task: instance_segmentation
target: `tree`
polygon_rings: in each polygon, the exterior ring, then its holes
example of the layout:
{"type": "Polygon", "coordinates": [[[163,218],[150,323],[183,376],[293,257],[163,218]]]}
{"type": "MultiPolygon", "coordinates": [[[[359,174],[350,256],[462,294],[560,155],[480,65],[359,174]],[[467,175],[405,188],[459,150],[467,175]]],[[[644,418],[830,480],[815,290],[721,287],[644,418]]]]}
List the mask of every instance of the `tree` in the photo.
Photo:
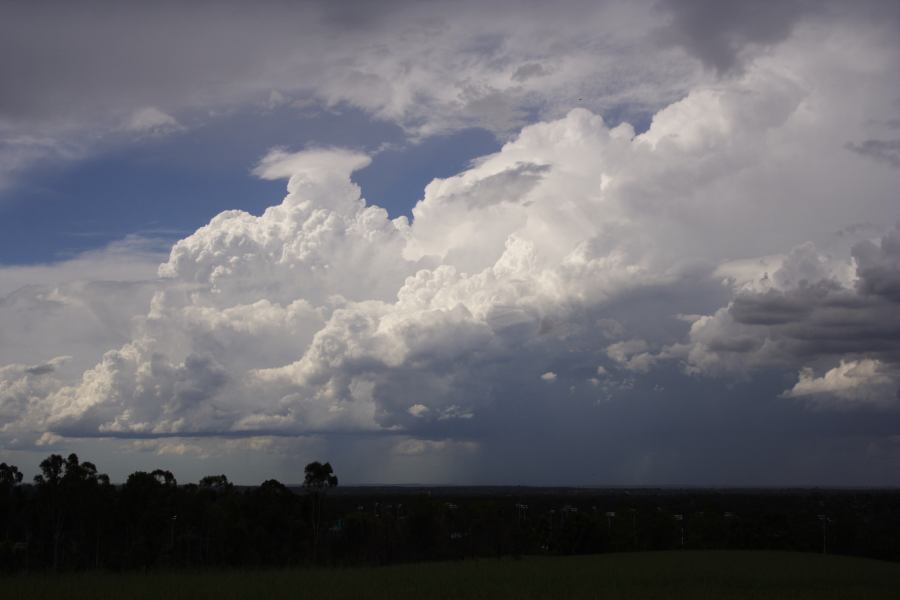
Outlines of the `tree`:
{"type": "Polygon", "coordinates": [[[157,482],[166,487],[173,487],[177,486],[177,481],[172,473],[168,470],[156,469],[150,474],[157,482]]]}
{"type": "Polygon", "coordinates": [[[40,463],[40,468],[42,472],[34,477],[34,483],[38,486],[58,486],[63,476],[63,467],[65,463],[61,455],[53,454],[40,463]]]}
{"type": "Polygon", "coordinates": [[[119,511],[123,518],[122,526],[130,539],[128,559],[131,563],[144,567],[159,563],[164,559],[171,559],[175,551],[175,538],[177,515],[175,507],[175,498],[177,490],[177,481],[170,471],[159,469],[150,472],[138,471],[129,475],[125,484],[120,491],[119,511]]]}
{"type": "Polygon", "coordinates": [[[324,499],[327,490],[338,485],[338,480],[329,462],[323,463],[315,461],[306,465],[305,472],[304,487],[311,498],[311,518],[313,533],[313,563],[317,560],[321,528],[324,499]]]}
{"type": "Polygon", "coordinates": [[[63,539],[68,525],[75,529],[72,541],[76,547],[79,539],[83,542],[87,535],[87,530],[90,525],[94,525],[95,541],[95,567],[99,561],[100,527],[104,517],[100,495],[111,489],[107,475],[98,473],[95,465],[88,461],[80,462],[78,456],[72,452],[65,460],[59,455],[53,454],[40,463],[41,473],[33,478],[40,493],[51,508],[51,516],[53,569],[59,569],[63,539]]]}
{"type": "Polygon", "coordinates": [[[10,486],[11,487],[21,483],[23,475],[15,465],[8,465],[4,462],[0,464],[0,487],[10,486]]]}
{"type": "Polygon", "coordinates": [[[317,461],[306,464],[305,471],[304,487],[308,490],[323,491],[338,485],[338,478],[334,474],[332,466],[327,462],[323,464],[317,461]]]}
{"type": "Polygon", "coordinates": [[[34,482],[38,490],[42,492],[50,506],[50,521],[52,533],[52,565],[55,571],[59,566],[59,556],[64,524],[64,518],[59,490],[63,477],[63,470],[65,462],[62,456],[57,454],[52,454],[40,463],[41,474],[34,476],[34,482]]]}
{"type": "Polygon", "coordinates": [[[4,517],[4,541],[8,543],[10,536],[10,526],[16,517],[13,513],[16,503],[14,499],[14,495],[17,487],[23,479],[23,475],[15,465],[8,465],[4,462],[0,464],[0,512],[4,517]]]}
{"type": "Polygon", "coordinates": [[[223,475],[212,475],[203,477],[198,484],[201,489],[207,489],[217,491],[229,491],[234,487],[229,481],[226,475],[222,474],[223,475]]]}

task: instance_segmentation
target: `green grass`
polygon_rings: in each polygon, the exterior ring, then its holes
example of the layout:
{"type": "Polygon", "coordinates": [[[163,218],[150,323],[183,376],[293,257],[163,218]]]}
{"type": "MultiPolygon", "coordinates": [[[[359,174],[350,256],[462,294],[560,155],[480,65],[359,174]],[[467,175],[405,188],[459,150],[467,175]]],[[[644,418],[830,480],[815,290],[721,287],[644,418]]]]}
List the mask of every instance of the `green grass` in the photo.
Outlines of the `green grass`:
{"type": "Polygon", "coordinates": [[[380,568],[247,570],[110,574],[99,573],[13,576],[0,579],[0,594],[3,598],[32,599],[137,599],[170,600],[213,598],[223,600],[242,598],[276,599],[280,598],[347,599],[516,599],[692,599],[780,599],[803,600],[900,598],[900,564],[853,558],[770,552],[734,552],[663,552],[551,558],[531,558],[406,565],[380,568]]]}

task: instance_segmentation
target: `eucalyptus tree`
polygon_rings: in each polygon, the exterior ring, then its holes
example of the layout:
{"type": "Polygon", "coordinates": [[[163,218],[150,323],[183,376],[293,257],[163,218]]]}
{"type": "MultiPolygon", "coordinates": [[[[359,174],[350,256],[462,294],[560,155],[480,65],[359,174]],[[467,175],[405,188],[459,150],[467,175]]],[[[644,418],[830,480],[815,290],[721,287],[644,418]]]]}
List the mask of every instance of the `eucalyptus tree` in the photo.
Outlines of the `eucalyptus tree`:
{"type": "Polygon", "coordinates": [[[310,498],[313,545],[313,562],[317,562],[322,522],[323,509],[326,493],[329,489],[338,486],[338,479],[329,462],[322,463],[315,461],[306,465],[305,470],[304,486],[310,498]]]}

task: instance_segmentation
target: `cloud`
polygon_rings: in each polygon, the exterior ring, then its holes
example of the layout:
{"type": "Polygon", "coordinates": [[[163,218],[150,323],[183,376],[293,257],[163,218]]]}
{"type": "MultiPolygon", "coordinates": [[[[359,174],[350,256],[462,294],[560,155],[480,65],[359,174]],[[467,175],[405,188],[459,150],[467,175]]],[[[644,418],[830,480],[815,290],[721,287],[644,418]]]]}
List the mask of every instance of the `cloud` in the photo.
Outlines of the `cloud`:
{"type": "Polygon", "coordinates": [[[126,121],[124,128],[129,131],[141,134],[162,135],[183,129],[183,126],[173,117],[154,107],[145,107],[134,112],[126,121]]]}
{"type": "Polygon", "coordinates": [[[856,3],[850,10],[845,3],[831,1],[787,0],[772,3],[736,2],[725,4],[711,0],[661,0],[656,6],[672,19],[661,30],[660,39],[679,45],[707,66],[723,74],[739,70],[756,54],[787,39],[796,27],[809,24],[830,26],[836,21],[870,20],[880,22],[885,31],[895,28],[900,19],[900,12],[894,4],[877,0],[866,0],[856,3]]]}
{"type": "Polygon", "coordinates": [[[73,357],[64,369],[66,377],[81,372],[95,364],[107,349],[124,344],[134,336],[139,319],[145,316],[158,284],[156,273],[159,263],[165,256],[158,241],[136,238],[129,238],[95,251],[91,251],[57,263],[45,265],[0,267],[0,365],[14,363],[41,363],[54,356],[67,355],[73,357]]]}
{"type": "Polygon", "coordinates": [[[29,167],[42,161],[70,161],[82,158],[86,154],[83,142],[63,136],[63,132],[46,132],[23,127],[7,126],[0,125],[0,185],[0,192],[14,183],[18,175],[29,167]]]}
{"type": "Polygon", "coordinates": [[[513,81],[523,82],[533,78],[548,75],[548,73],[540,63],[529,63],[521,66],[516,69],[512,76],[513,81]]]}
{"type": "Polygon", "coordinates": [[[59,382],[52,374],[70,358],[68,357],[57,357],[44,363],[36,365],[29,365],[13,364],[0,367],[0,429],[4,430],[12,423],[16,421],[29,411],[30,405],[46,397],[50,392],[59,387],[59,382]]]}
{"type": "Polygon", "coordinates": [[[857,288],[862,295],[873,296],[895,303],[900,303],[900,223],[880,240],[879,244],[866,240],[854,246],[853,253],[858,275],[857,288]]]}
{"type": "Polygon", "coordinates": [[[790,398],[829,395],[842,399],[882,404],[893,401],[900,384],[895,374],[900,366],[900,324],[896,317],[900,308],[900,250],[900,228],[899,224],[877,241],[865,240],[853,245],[852,256],[843,264],[819,253],[811,244],[800,245],[787,255],[780,268],[739,292],[729,304],[712,315],[696,319],[691,326],[689,346],[677,349],[686,357],[689,370],[708,373],[751,370],[768,367],[789,368],[798,364],[840,363],[816,379],[810,366],[801,369],[799,382],[783,395],[790,398]]]}
{"type": "Polygon", "coordinates": [[[774,3],[737,2],[728,5],[710,0],[667,1],[658,3],[660,7],[671,15],[672,21],[664,30],[664,38],[682,46],[709,67],[725,73],[739,66],[747,51],[759,46],[771,45],[786,39],[803,15],[816,10],[815,4],[801,0],[790,0],[774,3]]]}
{"type": "Polygon", "coordinates": [[[798,381],[793,388],[785,392],[784,396],[790,398],[811,398],[814,403],[835,408],[846,408],[857,405],[888,406],[898,403],[898,381],[895,373],[893,377],[886,371],[886,365],[877,360],[861,359],[862,360],[841,361],[839,365],[829,370],[820,377],[816,378],[812,369],[806,368],[800,372],[798,381]]]}
{"type": "MultiPolygon", "coordinates": [[[[500,466],[539,435],[560,439],[553,461],[587,439],[593,454],[628,454],[628,466],[644,474],[677,472],[715,444],[738,444],[708,432],[743,424],[758,432],[771,410],[798,424],[806,398],[849,395],[890,378],[897,361],[897,235],[850,224],[898,222],[896,172],[846,151],[845,142],[891,112],[889,65],[866,62],[877,52],[862,42],[851,57],[837,41],[821,46],[820,32],[799,29],[770,54],[762,53],[729,79],[701,85],[654,114],[649,130],[639,134],[627,123],[613,125],[584,107],[523,128],[496,153],[479,158],[456,175],[430,182],[408,220],[367,203],[351,178],[370,158],[346,149],[271,150],[253,170],[260,178],[288,180],[285,198],[259,215],[227,210],[176,244],[147,281],[120,280],[104,289],[69,281],[55,292],[25,293],[27,311],[45,302],[96,307],[108,289],[113,298],[128,297],[123,289],[141,289],[115,313],[89,349],[4,361],[6,438],[37,432],[77,438],[242,439],[246,437],[313,437],[341,456],[340,446],[377,448],[402,461],[414,456],[479,456],[500,466]],[[83,368],[40,373],[46,359],[63,354],[91,362],[83,368]],[[884,93],[856,96],[840,80],[862,80],[884,93]],[[786,377],[801,371],[800,382],[783,399],[786,377]],[[568,395],[538,380],[571,382],[568,395]],[[731,389],[752,377],[757,388],[731,389]],[[667,459],[672,448],[691,448],[667,459]]],[[[871,436],[879,425],[861,421],[856,426],[871,436]]],[[[489,49],[500,42],[479,40],[489,49]]]]}
{"type": "Polygon", "coordinates": [[[375,12],[357,1],[336,9],[328,2],[264,2],[261,10],[224,0],[187,6],[175,3],[132,4],[127,11],[109,11],[103,2],[80,3],[51,2],[46,11],[21,2],[6,8],[0,30],[0,78],[18,81],[0,92],[0,184],[38,162],[84,156],[118,140],[117,131],[161,132],[200,126],[241,108],[280,105],[326,110],[354,107],[377,119],[401,125],[413,139],[474,127],[484,127],[506,139],[527,123],[558,118],[574,106],[639,121],[689,92],[691,87],[733,74],[774,49],[780,49],[812,29],[819,39],[847,32],[854,36],[891,37],[900,16],[886,2],[823,3],[794,0],[776,3],[659,2],[571,1],[552,8],[522,1],[444,3],[383,2],[375,12]]]}
{"type": "MultiPolygon", "coordinates": [[[[760,143],[760,127],[781,128],[800,95],[777,74],[750,73],[750,79],[769,78],[752,97],[742,97],[745,81],[731,89],[701,90],[658,114],[648,132],[637,137],[627,124],[611,129],[599,117],[579,108],[560,120],[527,127],[518,138],[457,176],[433,182],[413,212],[414,221],[390,220],[380,207],[366,205],[349,175],[369,162],[365,155],[338,149],[269,152],[254,171],[263,178],[288,178],[288,197],[259,216],[228,210],[176,245],[159,271],[162,280],[136,338],[109,353],[76,384],[63,387],[46,400],[47,418],[54,431],[78,434],[152,435],[233,434],[237,432],[397,431],[466,431],[516,373],[506,366],[511,355],[552,381],[561,374],[547,368],[582,338],[628,335],[614,314],[592,319],[594,329],[580,325],[581,312],[603,314],[604,308],[648,288],[670,289],[684,279],[703,278],[708,271],[688,269],[691,246],[647,244],[649,236],[671,240],[686,233],[693,224],[657,221],[654,178],[666,179],[676,164],[693,183],[686,211],[705,211],[707,198],[695,195],[729,177],[730,157],[746,153],[731,140],[740,133],[750,148],[760,143]],[[688,165],[707,151],[716,157],[700,171],[688,165]],[[685,117],[700,111],[708,121],[684,128],[685,117]],[[515,202],[492,199],[501,189],[515,202]]],[[[788,291],[783,299],[760,294],[739,296],[727,310],[739,327],[799,322],[809,307],[808,282],[830,268],[805,245],[788,256],[772,278],[788,291]]],[[[601,355],[627,371],[647,374],[659,361],[682,355],[679,350],[629,337],[587,351],[594,368],[601,355]]],[[[634,382],[627,377],[604,384],[604,393],[632,389],[634,382]]],[[[713,354],[723,346],[710,343],[713,354]]]]}
{"type": "Polygon", "coordinates": [[[266,2],[253,9],[227,0],[187,5],[168,2],[130,5],[127,11],[110,11],[104,2],[87,2],[76,8],[65,2],[52,2],[41,9],[19,2],[6,8],[0,30],[0,78],[18,82],[0,91],[0,182],[39,162],[86,155],[117,140],[116,131],[158,133],[203,125],[237,109],[275,104],[329,110],[352,106],[377,119],[399,124],[414,138],[479,126],[506,136],[537,116],[559,117],[580,98],[580,104],[596,109],[647,112],[683,93],[686,82],[697,79],[692,66],[659,47],[654,60],[645,60],[648,46],[644,43],[654,17],[649,7],[613,2],[589,3],[571,2],[562,10],[511,0],[485,6],[471,1],[450,7],[440,3],[383,2],[375,12],[359,1],[335,9],[330,2],[266,2]]]}
{"type": "Polygon", "coordinates": [[[620,342],[609,345],[606,350],[607,355],[615,362],[623,368],[630,371],[645,372],[651,368],[656,359],[651,353],[647,352],[648,346],[647,341],[636,339],[620,342]]]}
{"type": "Polygon", "coordinates": [[[0,295],[5,295],[28,286],[45,286],[60,285],[81,281],[121,281],[154,278],[159,262],[167,256],[169,248],[168,242],[142,236],[132,235],[120,240],[115,241],[102,248],[84,252],[78,255],[49,264],[17,265],[0,265],[0,295]]]}
{"type": "Polygon", "coordinates": [[[316,178],[331,175],[348,176],[352,173],[369,165],[372,159],[363,154],[340,149],[306,150],[292,153],[281,149],[274,149],[261,159],[253,173],[263,179],[271,180],[309,177],[316,178]]]}
{"type": "Polygon", "coordinates": [[[878,140],[870,139],[857,144],[847,144],[848,149],[861,155],[875,159],[895,168],[900,168],[900,140],[878,140]]]}
{"type": "Polygon", "coordinates": [[[413,404],[408,410],[409,413],[415,417],[419,417],[423,416],[428,413],[430,409],[426,406],[422,404],[413,404]]]}

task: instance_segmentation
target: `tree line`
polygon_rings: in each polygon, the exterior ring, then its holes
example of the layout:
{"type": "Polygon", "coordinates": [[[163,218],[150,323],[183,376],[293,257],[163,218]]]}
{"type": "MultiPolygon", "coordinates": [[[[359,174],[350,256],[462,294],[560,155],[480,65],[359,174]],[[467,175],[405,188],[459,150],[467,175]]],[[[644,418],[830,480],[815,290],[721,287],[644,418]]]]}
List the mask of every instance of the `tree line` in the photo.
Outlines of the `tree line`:
{"type": "Polygon", "coordinates": [[[292,488],[270,479],[255,487],[234,486],[225,475],[209,475],[196,483],[180,484],[169,470],[138,471],[116,486],[90,462],[54,454],[43,461],[33,483],[25,483],[18,467],[0,463],[1,567],[6,570],[39,570],[118,569],[383,564],[399,562],[533,554],[566,554],[673,549],[754,548],[849,554],[900,560],[900,491],[849,491],[803,490],[777,492],[702,490],[545,490],[526,488],[468,489],[460,488],[403,490],[399,488],[337,490],[338,479],[329,463],[313,462],[306,466],[303,487],[292,488]]]}

